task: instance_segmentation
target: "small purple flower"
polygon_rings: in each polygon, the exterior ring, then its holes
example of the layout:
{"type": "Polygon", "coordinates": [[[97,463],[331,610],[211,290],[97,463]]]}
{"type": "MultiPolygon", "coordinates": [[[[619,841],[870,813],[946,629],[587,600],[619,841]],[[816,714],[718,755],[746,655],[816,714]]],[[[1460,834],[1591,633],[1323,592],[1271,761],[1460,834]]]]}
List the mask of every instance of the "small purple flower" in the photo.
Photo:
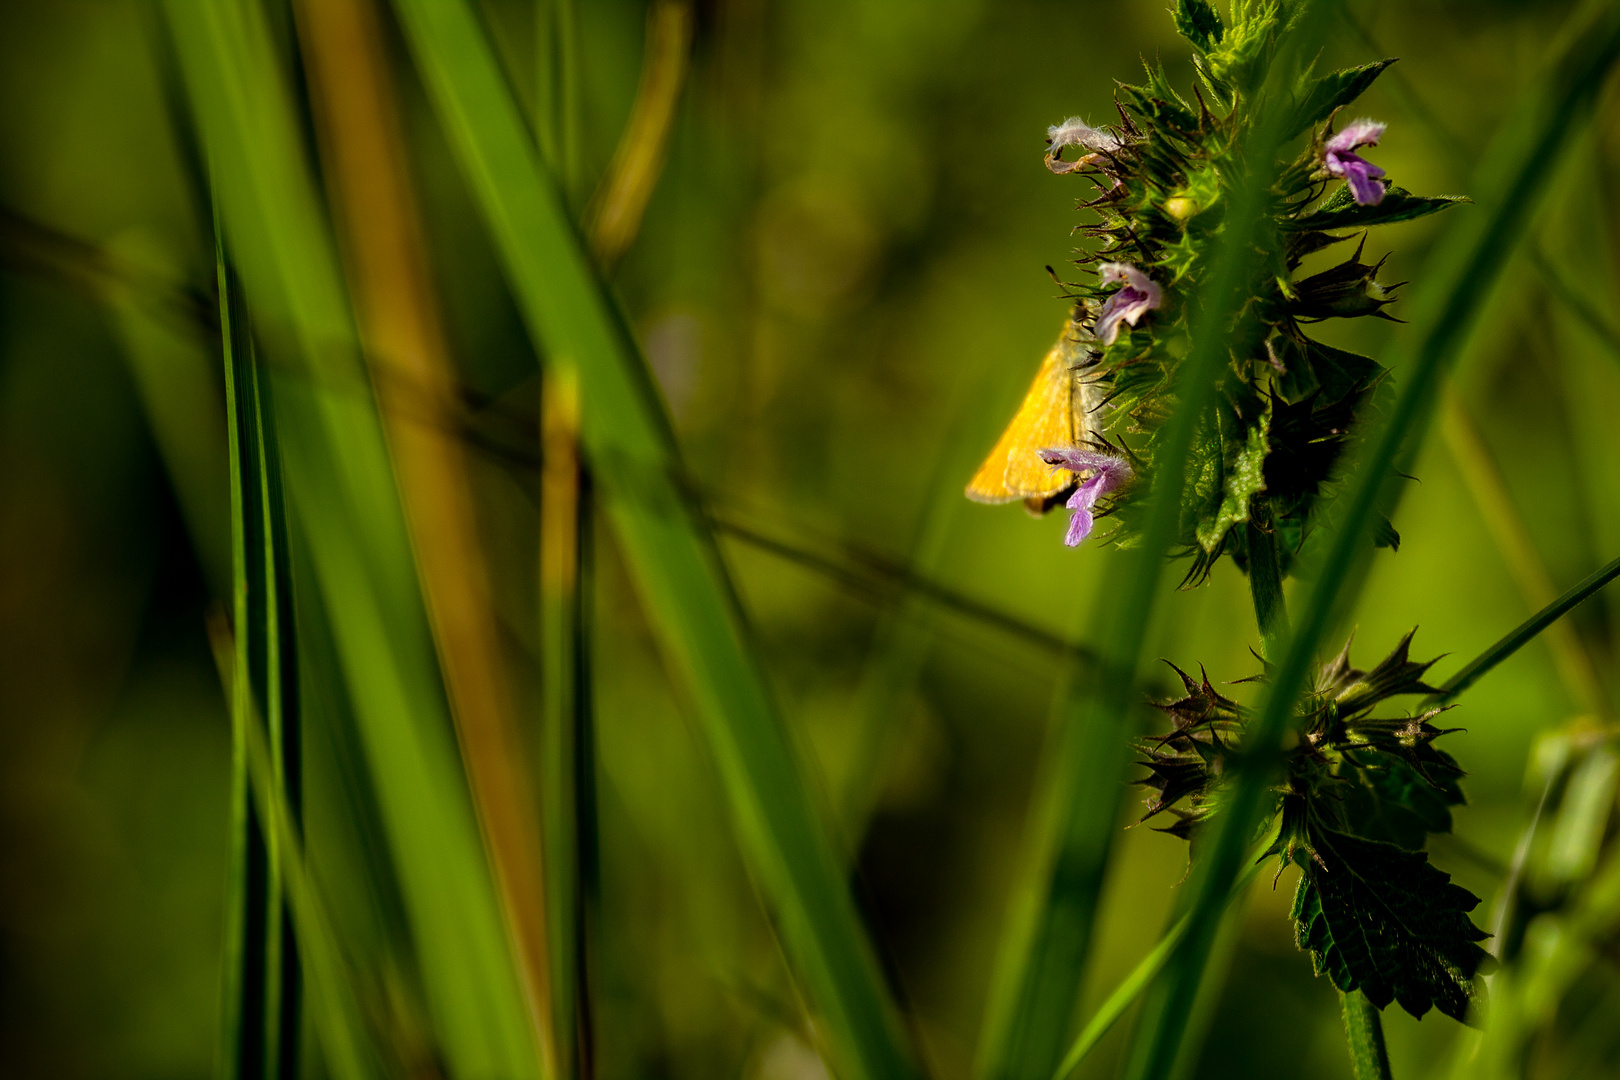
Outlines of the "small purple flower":
{"type": "Polygon", "coordinates": [[[1097,163],[1100,155],[1118,150],[1123,142],[1117,135],[1101,129],[1091,127],[1078,117],[1070,117],[1061,123],[1048,127],[1048,142],[1050,146],[1045,158],[1048,169],[1057,174],[1072,172],[1097,163]],[[1068,146],[1079,147],[1086,152],[1076,161],[1066,162],[1061,159],[1061,151],[1068,146]]]}
{"type": "Polygon", "coordinates": [[[1100,263],[1098,270],[1102,285],[1123,281],[1124,286],[1108,298],[1098,315],[1093,332],[1103,345],[1112,345],[1118,334],[1119,326],[1123,322],[1135,327],[1146,312],[1160,307],[1164,298],[1161,288],[1131,263],[1100,263]]]}
{"type": "Polygon", "coordinates": [[[1377,181],[1386,174],[1383,169],[1367,161],[1353,151],[1366,144],[1376,146],[1386,127],[1385,123],[1364,119],[1358,119],[1327,140],[1323,147],[1323,165],[1328,175],[1347,180],[1356,203],[1362,205],[1377,205],[1385,195],[1385,186],[1377,181]]]}
{"type": "Polygon", "coordinates": [[[1073,511],[1064,542],[1069,547],[1077,546],[1091,534],[1094,523],[1092,509],[1098,498],[1117,489],[1132,477],[1134,471],[1124,458],[1078,448],[1042,449],[1039,454],[1048,465],[1090,475],[1081,481],[1065,505],[1073,511]]]}

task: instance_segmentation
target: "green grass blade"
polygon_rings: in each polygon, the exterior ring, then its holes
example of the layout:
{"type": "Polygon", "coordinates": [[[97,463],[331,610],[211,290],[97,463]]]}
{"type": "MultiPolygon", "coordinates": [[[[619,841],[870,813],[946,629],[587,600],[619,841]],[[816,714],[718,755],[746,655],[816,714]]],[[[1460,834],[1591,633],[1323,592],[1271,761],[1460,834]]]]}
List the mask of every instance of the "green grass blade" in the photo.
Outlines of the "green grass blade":
{"type": "Polygon", "coordinates": [[[491,231],[528,327],[557,371],[578,370],[583,446],[656,629],[676,668],[690,685],[719,770],[740,842],[774,914],[790,964],[817,1013],[838,1073],[848,1077],[904,1077],[916,1068],[832,847],[824,834],[760,670],[747,644],[736,600],[705,521],[686,495],[673,434],[630,336],[589,266],[551,177],[543,169],[471,8],[460,0],[397,0],[395,6],[432,98],[491,231]]]}
{"type": "Polygon", "coordinates": [[[1504,661],[1560,618],[1597,592],[1620,575],[1620,557],[1592,573],[1503,637],[1444,683],[1434,700],[1438,702],[1449,701],[1464,692],[1492,669],[1504,661]]]}
{"type": "Polygon", "coordinates": [[[258,5],[238,1],[200,4],[177,0],[165,8],[218,187],[223,220],[264,345],[278,360],[271,370],[290,515],[310,554],[382,809],[440,1053],[455,1075],[530,1078],[539,1076],[537,1049],[460,766],[391,466],[354,338],[338,263],[309,172],[285,82],[278,70],[258,5]]]}
{"type": "Polygon", "coordinates": [[[271,960],[279,964],[272,892],[272,836],[251,798],[247,747],[251,725],[258,723],[255,670],[263,663],[255,647],[264,641],[264,523],[256,397],[250,366],[251,347],[237,290],[231,287],[222,256],[218,274],[224,348],[231,525],[234,644],[230,650],[230,700],[233,739],[232,846],[225,953],[223,1075],[234,1080],[257,1080],[270,1074],[266,1066],[280,1012],[271,960]]]}
{"type": "MultiPolygon", "coordinates": [[[[1027,882],[1017,895],[992,989],[976,1073],[987,1080],[1048,1080],[1068,1043],[1128,771],[1140,666],[1168,550],[1176,532],[1185,475],[1175,468],[1159,468],[1154,478],[1140,547],[1130,553],[1122,573],[1107,578],[1098,601],[1091,637],[1103,654],[1096,677],[1082,681],[1072,669],[1055,707],[1052,743],[1038,791],[1027,882]]],[[[1228,328],[1243,306],[1247,284],[1258,269],[1256,249],[1249,241],[1260,221],[1283,126],[1282,110],[1275,109],[1249,134],[1239,160],[1260,164],[1229,213],[1217,256],[1201,295],[1190,351],[1176,379],[1177,410],[1168,422],[1156,461],[1183,462],[1228,354],[1228,328]]],[[[1290,58],[1311,53],[1324,21],[1318,4],[1286,39],[1290,58]]]]}
{"type": "Polygon", "coordinates": [[[578,388],[570,379],[546,380],[542,394],[542,444],[539,595],[541,642],[541,792],[544,822],[554,1026],[560,1072],[566,1076],[589,1076],[590,1042],[582,1020],[588,1016],[588,996],[584,986],[585,921],[581,870],[584,829],[589,828],[589,809],[582,804],[592,785],[584,773],[589,757],[589,671],[584,637],[583,534],[582,474],[578,457],[578,388]]]}
{"type": "MultiPolygon", "coordinates": [[[[1172,925],[1154,947],[1116,987],[1092,1015],[1054,1073],[1052,1080],[1066,1080],[1141,995],[1152,979],[1161,971],[1189,926],[1189,916],[1183,913],[1172,925]]],[[[1257,860],[1241,877],[1232,895],[1233,901],[1238,898],[1262,868],[1257,860]]]]}
{"type": "Polygon", "coordinates": [[[1311,663],[1347,593],[1345,586],[1364,547],[1377,508],[1403,452],[1409,452],[1426,429],[1440,375],[1458,351],[1510,249],[1528,223],[1538,185],[1581,118],[1587,114],[1620,48],[1620,10],[1605,4],[1578,15],[1563,51],[1514,115],[1488,157],[1477,213],[1458,217],[1426,269],[1425,284],[1413,303],[1414,326],[1402,339],[1402,361],[1391,365],[1405,384],[1392,410],[1349,475],[1353,480],[1323,564],[1248,736],[1256,751],[1245,758],[1232,794],[1192,879],[1192,925],[1168,968],[1150,991],[1127,1074],[1133,1080],[1161,1080],[1170,1073],[1181,1047],[1181,1021],[1201,978],[1218,923],[1219,904],[1239,871],[1243,851],[1264,815],[1267,789],[1296,701],[1305,686],[1311,663]]]}

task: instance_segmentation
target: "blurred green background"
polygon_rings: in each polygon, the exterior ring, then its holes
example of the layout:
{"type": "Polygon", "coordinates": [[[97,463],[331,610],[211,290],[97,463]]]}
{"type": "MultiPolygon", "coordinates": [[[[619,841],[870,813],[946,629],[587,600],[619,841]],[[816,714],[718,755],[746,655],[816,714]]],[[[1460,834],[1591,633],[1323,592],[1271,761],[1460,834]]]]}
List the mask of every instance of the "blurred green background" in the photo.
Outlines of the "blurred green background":
{"type": "MultiPolygon", "coordinates": [[[[937,1077],[967,1078],[1060,656],[1117,551],[1061,547],[1062,520],[966,503],[960,488],[1019,399],[1067,309],[1045,267],[1064,275],[1082,182],[1041,168],[1044,128],[1072,114],[1110,121],[1112,86],[1161,56],[1179,86],[1192,75],[1162,0],[709,0],[696,6],[692,60],[663,175],[615,281],[712,512],[782,709],[830,805],[863,798],[857,762],[876,761],[870,827],[841,837],[858,856],[860,898],[937,1077]],[[907,566],[959,600],[905,589],[907,566]]],[[[0,1073],[17,1077],[200,1077],[214,1072],[229,839],[230,726],[204,623],[230,582],[221,429],[219,357],[127,301],[154,284],[206,299],[214,271],[211,234],[154,12],[138,0],[6,4],[0,21],[0,743],[0,1073]],[[161,364],[201,364],[215,395],[179,399],[161,364]],[[196,418],[190,438],[160,446],[150,418],[165,410],[196,418]],[[108,271],[115,254],[137,254],[151,281],[108,271]]],[[[601,1076],[816,1078],[823,1069],[800,1029],[799,1006],[731,834],[712,763],[661,660],[608,528],[598,528],[593,605],[601,891],[597,1018],[601,1076]]],[[[1620,362],[1555,294],[1574,290],[1613,323],[1620,130],[1611,85],[1592,130],[1545,183],[1531,251],[1518,251],[1457,372],[1456,386],[1557,589],[1620,552],[1620,362]]],[[[432,262],[472,418],[471,463],[508,651],[534,705],[536,360],[445,141],[395,41],[432,262]]],[[[1356,108],[1391,125],[1375,159],[1412,191],[1466,194],[1490,136],[1542,59],[1570,4],[1356,2],[1326,47],[1326,65],[1402,58],[1356,108]]],[[[1374,660],[1417,624],[1416,655],[1444,654],[1442,678],[1533,610],[1447,440],[1433,432],[1396,521],[1401,549],[1380,552],[1353,622],[1361,660],[1374,660]]],[[[1349,1076],[1335,993],[1291,941],[1291,870],[1274,890],[1263,874],[1233,940],[1197,1077],[1349,1076]]],[[[1525,818],[1523,780],[1533,740],[1583,711],[1540,639],[1466,696],[1446,745],[1470,772],[1454,838],[1435,842],[1435,861],[1490,904],[1525,818]]],[[[644,3],[596,0],[579,5],[581,207],[611,157],[635,96],[648,18],[644,3]]],[[[1119,845],[1086,1000],[1099,1001],[1157,937],[1188,859],[1182,841],[1138,828],[1119,845]]],[[[1225,562],[1206,586],[1164,600],[1152,652],[1221,680],[1253,674],[1253,621],[1245,581],[1225,562]]],[[[1385,1019],[1397,1076],[1438,1074],[1461,1027],[1390,1011],[1385,1019]]],[[[537,83],[533,3],[489,0],[480,7],[521,98],[537,83]]],[[[1572,618],[1612,697],[1615,597],[1599,597],[1572,618]]],[[[1443,216],[1382,231],[1393,280],[1417,277],[1443,216]]],[[[1358,323],[1323,335],[1376,357],[1400,325],[1358,323]]],[[[1123,1034],[1114,1032],[1081,1075],[1109,1075],[1123,1034]]]]}

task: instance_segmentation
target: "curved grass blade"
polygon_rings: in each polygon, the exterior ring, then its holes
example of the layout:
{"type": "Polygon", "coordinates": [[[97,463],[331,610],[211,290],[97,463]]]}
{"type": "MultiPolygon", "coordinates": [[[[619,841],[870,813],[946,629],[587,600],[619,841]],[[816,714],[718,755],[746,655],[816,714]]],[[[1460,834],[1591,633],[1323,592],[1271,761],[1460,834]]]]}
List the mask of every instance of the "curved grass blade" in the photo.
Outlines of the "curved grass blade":
{"type": "Polygon", "coordinates": [[[669,422],[622,318],[594,276],[551,177],[543,169],[471,8],[462,0],[396,0],[395,9],[475,198],[482,208],[526,323],[554,371],[576,371],[581,392],[581,441],[658,635],[698,702],[703,729],[714,754],[741,846],[773,911],[789,964],[815,1010],[838,1073],[848,1078],[914,1076],[916,1064],[863,931],[833,847],[823,830],[747,639],[737,601],[706,522],[689,495],[669,422]]]}
{"type": "Polygon", "coordinates": [[[1150,992],[1126,1075],[1133,1080],[1160,1080],[1169,1075],[1181,1048],[1181,1019],[1200,981],[1217,926],[1219,904],[1239,870],[1243,850],[1262,821],[1268,783],[1280,758],[1281,746],[1312,661],[1346,595],[1345,589],[1399,458],[1425,433],[1440,375],[1456,353],[1505,261],[1504,253],[1520,237],[1532,211],[1539,182],[1592,104],[1620,49],[1620,10],[1606,3],[1577,14],[1558,56],[1503,130],[1482,179],[1478,214],[1459,217],[1431,260],[1425,285],[1412,307],[1417,314],[1411,333],[1402,339],[1404,362],[1391,365],[1406,384],[1383,426],[1346,475],[1354,479],[1307,604],[1279,664],[1249,738],[1257,750],[1243,760],[1234,790],[1192,879],[1192,924],[1175,957],[1150,992]]]}
{"type": "Polygon", "coordinates": [[[217,186],[224,231],[242,275],[260,344],[278,359],[265,367],[274,396],[291,523],[301,536],[326,609],[381,807],[441,1056],[452,1073],[529,1080],[540,1075],[537,1047],[457,753],[392,469],[357,347],[334,247],[312,182],[289,96],[258,5],[234,0],[205,4],[177,0],[164,6],[217,186]]]}
{"type": "MultiPolygon", "coordinates": [[[[976,1073],[985,1080],[1048,1080],[1068,1041],[1114,836],[1130,757],[1129,739],[1149,621],[1176,527],[1185,475],[1177,469],[1160,468],[1153,479],[1141,546],[1130,553],[1124,572],[1106,580],[1094,615],[1092,636],[1102,654],[1096,678],[1080,681],[1072,669],[1054,707],[1051,751],[1045,754],[1025,880],[1016,897],[992,987],[976,1073]]],[[[1286,117],[1274,107],[1248,136],[1238,160],[1258,164],[1229,212],[1219,251],[1201,295],[1190,351],[1177,377],[1177,409],[1168,422],[1156,461],[1183,462],[1228,354],[1229,326],[1242,309],[1246,285],[1258,268],[1257,248],[1249,241],[1259,223],[1286,117]]],[[[1325,21],[1318,5],[1294,24],[1285,41],[1288,58],[1309,55],[1325,21]]],[[[1288,62],[1279,59],[1273,72],[1286,70],[1288,62]]]]}
{"type": "Polygon", "coordinates": [[[633,242],[661,171],[689,60],[694,18],[691,0],[655,0],[648,10],[648,25],[643,72],[630,117],[603,181],[586,213],[593,252],[604,273],[611,269],[633,242]]]}

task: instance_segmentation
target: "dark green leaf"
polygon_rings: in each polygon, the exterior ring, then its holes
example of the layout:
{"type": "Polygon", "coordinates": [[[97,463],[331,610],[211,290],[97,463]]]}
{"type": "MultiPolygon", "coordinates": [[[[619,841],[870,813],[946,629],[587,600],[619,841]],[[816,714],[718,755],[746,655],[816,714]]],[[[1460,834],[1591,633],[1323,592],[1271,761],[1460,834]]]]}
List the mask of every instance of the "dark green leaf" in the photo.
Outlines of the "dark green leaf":
{"type": "Polygon", "coordinates": [[[1462,773],[1448,754],[1431,748],[1436,761],[1421,776],[1416,768],[1395,756],[1375,750],[1359,750],[1347,756],[1353,767],[1346,772],[1349,781],[1343,794],[1342,815],[1349,828],[1361,837],[1388,842],[1415,852],[1422,849],[1430,833],[1450,833],[1452,826],[1450,807],[1465,801],[1456,780],[1462,773]]]}
{"type": "Polygon", "coordinates": [[[1480,902],[1472,893],[1450,882],[1450,876],[1430,865],[1426,855],[1314,825],[1310,830],[1311,845],[1318,860],[1301,859],[1303,872],[1293,907],[1298,945],[1311,953],[1318,974],[1326,973],[1342,992],[1360,990],[1381,1009],[1394,1000],[1415,1017],[1422,1017],[1432,1005],[1455,1019],[1463,1020],[1475,995],[1472,979],[1489,958],[1477,942],[1487,937],[1466,915],[1480,902]]]}
{"type": "Polygon", "coordinates": [[[1473,200],[1460,196],[1417,196],[1397,186],[1390,186],[1378,204],[1363,205],[1355,202],[1347,184],[1334,192],[1313,210],[1301,217],[1282,223],[1285,229],[1296,232],[1365,227],[1414,220],[1473,200]]]}
{"type": "Polygon", "coordinates": [[[1289,139],[1313,125],[1328,118],[1335,109],[1354,100],[1362,94],[1385,68],[1395,62],[1395,58],[1388,58],[1355,68],[1338,71],[1319,78],[1305,77],[1296,93],[1296,104],[1287,129],[1289,139]]]}
{"type": "Polygon", "coordinates": [[[1382,548],[1388,547],[1393,551],[1398,551],[1401,540],[1400,534],[1394,527],[1389,518],[1381,513],[1377,513],[1373,523],[1373,542],[1375,547],[1382,548]]]}

